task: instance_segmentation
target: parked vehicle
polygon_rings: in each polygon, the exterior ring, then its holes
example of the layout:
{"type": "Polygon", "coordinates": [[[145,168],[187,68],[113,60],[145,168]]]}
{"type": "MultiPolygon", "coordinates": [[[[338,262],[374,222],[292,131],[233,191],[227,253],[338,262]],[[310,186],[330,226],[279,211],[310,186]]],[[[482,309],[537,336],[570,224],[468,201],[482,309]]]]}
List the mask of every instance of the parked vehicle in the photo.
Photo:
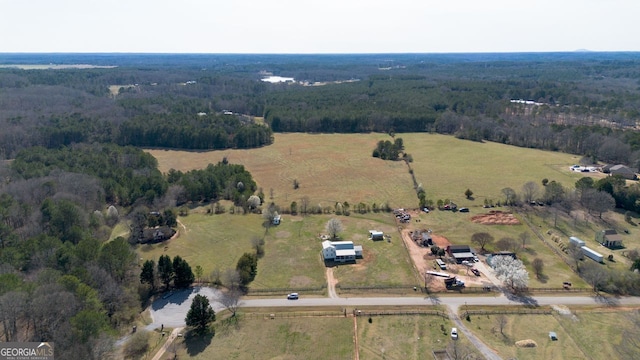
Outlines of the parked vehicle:
{"type": "Polygon", "coordinates": [[[291,300],[295,300],[299,299],[299,294],[297,293],[291,293],[287,295],[287,299],[291,300]]]}
{"type": "Polygon", "coordinates": [[[440,268],[442,270],[446,270],[447,268],[446,264],[445,263],[445,262],[440,259],[436,259],[436,263],[440,268]]]}
{"type": "Polygon", "coordinates": [[[469,212],[469,209],[465,207],[463,207],[459,209],[459,212],[469,212]]]}
{"type": "Polygon", "coordinates": [[[472,273],[476,276],[481,276],[481,274],[478,269],[473,268],[471,269],[470,269],[472,273]]]}
{"type": "Polygon", "coordinates": [[[458,334],[457,327],[456,329],[455,327],[451,329],[451,337],[453,340],[457,340],[458,338],[458,334]]]}

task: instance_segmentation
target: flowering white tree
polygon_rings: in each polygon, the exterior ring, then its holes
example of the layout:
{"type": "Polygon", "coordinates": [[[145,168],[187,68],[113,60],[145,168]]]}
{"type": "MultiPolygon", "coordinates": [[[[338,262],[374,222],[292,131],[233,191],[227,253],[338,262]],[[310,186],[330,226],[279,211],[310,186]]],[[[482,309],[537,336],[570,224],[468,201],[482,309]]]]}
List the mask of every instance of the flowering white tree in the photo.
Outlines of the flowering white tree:
{"type": "Polygon", "coordinates": [[[343,226],[340,220],[336,218],[331,218],[327,223],[325,229],[332,239],[336,239],[339,232],[343,231],[343,226]]]}
{"type": "Polygon", "coordinates": [[[261,201],[259,197],[255,195],[251,195],[247,200],[247,204],[251,209],[255,209],[259,207],[261,205],[261,201]]]}
{"type": "Polygon", "coordinates": [[[491,261],[491,265],[496,273],[497,278],[502,281],[507,286],[514,290],[526,288],[528,284],[529,276],[527,271],[521,261],[510,256],[494,256],[491,261]]]}

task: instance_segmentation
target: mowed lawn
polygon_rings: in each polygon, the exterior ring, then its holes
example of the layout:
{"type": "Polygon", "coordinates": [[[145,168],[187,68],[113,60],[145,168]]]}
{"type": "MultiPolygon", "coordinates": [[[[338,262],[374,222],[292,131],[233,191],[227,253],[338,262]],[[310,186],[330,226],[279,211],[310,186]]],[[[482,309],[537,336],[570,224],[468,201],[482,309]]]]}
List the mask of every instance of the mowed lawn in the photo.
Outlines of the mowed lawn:
{"type": "Polygon", "coordinates": [[[283,215],[280,225],[270,228],[266,240],[264,257],[259,260],[258,273],[251,287],[255,289],[270,289],[275,288],[297,290],[308,288],[316,288],[326,285],[325,266],[321,253],[323,240],[319,237],[325,233],[326,223],[332,218],[339,219],[344,229],[340,234],[340,240],[352,240],[354,244],[363,246],[363,259],[358,259],[356,264],[347,264],[334,267],[334,276],[341,286],[363,286],[414,285],[416,281],[411,262],[394,226],[394,217],[389,213],[371,213],[365,215],[337,216],[325,215],[297,216],[283,215]],[[373,229],[379,230],[391,235],[392,242],[382,241],[372,242],[368,238],[368,231],[373,229]]]}
{"type": "Polygon", "coordinates": [[[143,260],[153,260],[157,263],[160,255],[168,255],[172,258],[178,255],[187,261],[193,269],[199,264],[203,269],[203,277],[208,277],[214,269],[218,269],[224,272],[227,268],[235,269],[238,259],[246,252],[254,252],[250,241],[254,237],[261,237],[265,231],[262,225],[262,217],[258,215],[233,215],[229,214],[209,215],[201,213],[192,213],[187,216],[179,217],[179,221],[185,226],[178,226],[179,236],[175,239],[156,244],[139,246],[135,249],[143,260]]]}
{"type": "Polygon", "coordinates": [[[369,286],[392,286],[405,285],[411,287],[421,283],[414,270],[412,262],[395,226],[395,218],[392,213],[353,214],[348,217],[336,217],[343,223],[344,231],[340,234],[341,240],[351,240],[356,245],[363,245],[363,259],[357,259],[355,264],[338,265],[333,268],[334,276],[338,282],[338,286],[350,287],[369,286]],[[376,230],[381,231],[390,236],[390,240],[374,241],[368,239],[368,230],[376,230]]]}

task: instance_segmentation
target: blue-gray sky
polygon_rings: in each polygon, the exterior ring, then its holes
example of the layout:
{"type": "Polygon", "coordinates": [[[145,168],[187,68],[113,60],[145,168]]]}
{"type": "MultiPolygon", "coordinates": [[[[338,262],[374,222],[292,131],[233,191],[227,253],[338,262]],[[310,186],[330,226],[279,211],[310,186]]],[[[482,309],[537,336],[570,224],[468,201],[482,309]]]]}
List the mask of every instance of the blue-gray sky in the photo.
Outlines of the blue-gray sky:
{"type": "Polygon", "coordinates": [[[154,52],[177,53],[393,53],[416,52],[484,52],[569,51],[580,49],[598,51],[640,51],[640,27],[637,23],[640,12],[640,1],[632,0],[408,0],[100,0],[0,0],[0,52],[154,52]]]}

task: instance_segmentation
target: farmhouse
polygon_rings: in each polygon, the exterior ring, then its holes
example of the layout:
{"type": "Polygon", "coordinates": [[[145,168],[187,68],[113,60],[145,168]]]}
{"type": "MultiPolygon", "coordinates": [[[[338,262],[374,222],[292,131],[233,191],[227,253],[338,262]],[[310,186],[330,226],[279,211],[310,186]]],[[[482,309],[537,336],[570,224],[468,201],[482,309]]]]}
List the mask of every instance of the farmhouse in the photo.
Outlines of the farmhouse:
{"type": "Polygon", "coordinates": [[[622,247],[622,237],[613,229],[608,229],[606,230],[602,230],[596,233],[596,241],[602,245],[609,248],[617,248],[622,247]]]}
{"type": "Polygon", "coordinates": [[[450,256],[454,257],[457,263],[461,263],[466,260],[469,261],[474,261],[474,255],[469,245],[450,245],[445,249],[450,256]]]}
{"type": "Polygon", "coordinates": [[[619,175],[626,179],[632,180],[636,180],[637,178],[635,172],[628,167],[624,165],[607,165],[602,168],[602,172],[611,174],[610,175],[610,176],[619,175]]]}
{"type": "Polygon", "coordinates": [[[362,246],[355,246],[352,241],[333,241],[326,240],[322,242],[322,251],[323,257],[325,261],[346,262],[351,261],[355,261],[356,258],[362,258],[362,246]]]}
{"type": "Polygon", "coordinates": [[[373,230],[369,230],[369,239],[374,240],[383,240],[384,238],[384,233],[381,231],[373,230]]]}

